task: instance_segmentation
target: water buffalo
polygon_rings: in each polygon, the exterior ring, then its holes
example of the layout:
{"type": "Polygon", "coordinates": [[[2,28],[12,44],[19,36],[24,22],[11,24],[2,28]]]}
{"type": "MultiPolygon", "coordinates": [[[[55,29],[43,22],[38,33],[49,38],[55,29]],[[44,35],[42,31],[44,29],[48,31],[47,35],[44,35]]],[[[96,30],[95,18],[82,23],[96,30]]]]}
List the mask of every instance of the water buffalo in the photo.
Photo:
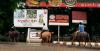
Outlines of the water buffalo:
{"type": "Polygon", "coordinates": [[[74,32],[72,37],[73,37],[72,41],[72,45],[74,41],[78,41],[79,42],[79,46],[80,46],[80,42],[85,42],[85,46],[84,44],[85,47],[87,41],[88,43],[90,41],[90,37],[88,33],[86,32],[82,32],[76,31],[74,32]]]}
{"type": "Polygon", "coordinates": [[[8,33],[9,37],[9,41],[18,41],[18,37],[20,33],[21,32],[15,31],[9,31],[8,33]]]}

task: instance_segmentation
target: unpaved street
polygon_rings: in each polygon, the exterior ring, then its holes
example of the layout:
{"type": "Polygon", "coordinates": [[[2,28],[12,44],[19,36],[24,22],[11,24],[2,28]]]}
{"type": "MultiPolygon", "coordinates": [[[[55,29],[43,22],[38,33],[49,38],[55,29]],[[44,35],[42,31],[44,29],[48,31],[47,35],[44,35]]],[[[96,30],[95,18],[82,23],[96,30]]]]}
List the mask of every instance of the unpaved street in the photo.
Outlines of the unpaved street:
{"type": "Polygon", "coordinates": [[[50,45],[46,45],[48,44],[43,45],[36,43],[0,43],[0,51],[100,51],[100,49],[87,48],[81,47],[72,47],[64,46],[50,45]]]}

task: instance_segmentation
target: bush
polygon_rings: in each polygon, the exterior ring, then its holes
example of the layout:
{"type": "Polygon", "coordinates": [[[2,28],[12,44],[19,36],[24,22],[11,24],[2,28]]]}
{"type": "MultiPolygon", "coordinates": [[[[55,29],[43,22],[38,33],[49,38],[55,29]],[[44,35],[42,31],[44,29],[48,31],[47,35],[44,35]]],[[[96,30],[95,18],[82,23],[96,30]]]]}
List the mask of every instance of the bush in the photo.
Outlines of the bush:
{"type": "Polygon", "coordinates": [[[8,41],[8,37],[6,36],[0,35],[0,41],[3,42],[7,42],[8,41]]]}

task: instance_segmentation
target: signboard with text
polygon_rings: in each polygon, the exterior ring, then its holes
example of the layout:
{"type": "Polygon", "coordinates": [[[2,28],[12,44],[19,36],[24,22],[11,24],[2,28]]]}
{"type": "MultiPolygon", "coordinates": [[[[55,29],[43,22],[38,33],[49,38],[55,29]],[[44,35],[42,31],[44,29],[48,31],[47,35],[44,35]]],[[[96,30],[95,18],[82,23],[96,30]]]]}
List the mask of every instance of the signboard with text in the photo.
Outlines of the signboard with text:
{"type": "Polygon", "coordinates": [[[79,7],[92,8],[90,7],[95,8],[96,8],[100,7],[100,0],[48,0],[46,1],[42,0],[44,1],[40,0],[41,1],[35,0],[26,0],[26,6],[31,7],[79,7]],[[47,2],[49,3],[46,3],[47,2]]]}
{"type": "Polygon", "coordinates": [[[69,16],[67,15],[50,15],[49,18],[49,25],[69,25],[69,16]]]}
{"type": "Polygon", "coordinates": [[[14,26],[17,27],[42,27],[43,25],[44,22],[47,26],[47,22],[48,18],[47,19],[48,11],[45,9],[16,9],[14,12],[14,26]]]}
{"type": "Polygon", "coordinates": [[[73,23],[77,23],[81,22],[86,24],[87,22],[87,13],[83,11],[72,11],[72,21],[73,23]]]}

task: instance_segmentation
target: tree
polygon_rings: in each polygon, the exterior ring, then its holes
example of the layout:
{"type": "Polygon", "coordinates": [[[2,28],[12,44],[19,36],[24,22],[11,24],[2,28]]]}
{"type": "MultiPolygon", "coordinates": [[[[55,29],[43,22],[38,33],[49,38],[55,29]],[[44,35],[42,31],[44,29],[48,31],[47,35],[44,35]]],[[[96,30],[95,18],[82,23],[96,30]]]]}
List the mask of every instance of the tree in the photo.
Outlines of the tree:
{"type": "Polygon", "coordinates": [[[17,3],[22,2],[20,1],[25,1],[23,0],[0,0],[0,34],[3,34],[8,31],[10,27],[13,23],[13,13],[14,11],[17,7],[17,3]]]}

